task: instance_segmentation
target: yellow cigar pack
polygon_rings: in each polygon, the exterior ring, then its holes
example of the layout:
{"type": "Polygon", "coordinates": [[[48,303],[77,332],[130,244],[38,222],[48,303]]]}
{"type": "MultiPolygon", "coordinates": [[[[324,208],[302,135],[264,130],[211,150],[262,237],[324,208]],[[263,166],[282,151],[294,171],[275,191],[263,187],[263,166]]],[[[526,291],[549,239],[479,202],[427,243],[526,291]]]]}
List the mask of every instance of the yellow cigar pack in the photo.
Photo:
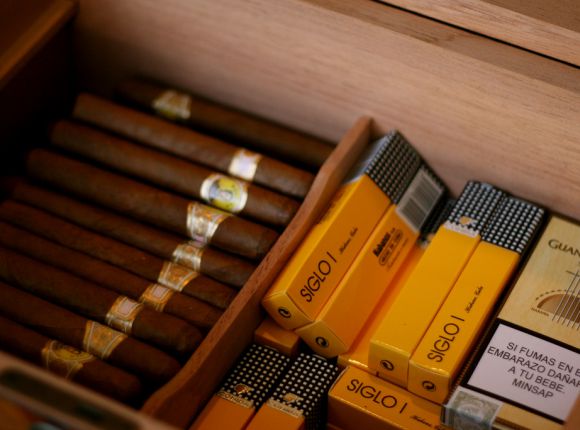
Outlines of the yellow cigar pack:
{"type": "Polygon", "coordinates": [[[312,323],[354,260],[381,218],[393,202],[393,197],[399,198],[416,173],[421,163],[421,158],[406,140],[397,132],[391,132],[370,146],[336,194],[328,210],[319,222],[314,225],[263,299],[262,304],[274,320],[283,327],[290,330],[312,323]]]}
{"type": "Polygon", "coordinates": [[[580,394],[580,225],[556,216],[552,216],[509,294],[474,356],[461,375],[458,386],[445,404],[445,421],[450,425],[482,425],[514,429],[544,430],[562,428],[580,394]]]}
{"type": "Polygon", "coordinates": [[[341,374],[330,390],[328,402],[328,420],[335,426],[345,429],[359,429],[372,430],[395,429],[413,430],[436,429],[443,429],[440,423],[441,406],[419,397],[394,384],[373,376],[362,370],[352,367],[347,367],[341,374]]]}
{"type": "Polygon", "coordinates": [[[347,352],[343,353],[338,356],[337,364],[342,368],[349,366],[356,367],[367,372],[371,372],[368,365],[369,345],[371,336],[376,329],[382,318],[389,310],[406,281],[414,269],[430,242],[435,232],[439,227],[442,221],[446,220],[455,203],[455,199],[448,199],[442,209],[438,213],[438,217],[431,218],[429,225],[425,226],[424,231],[419,240],[414,245],[399,271],[393,280],[389,289],[383,296],[353,344],[347,352]]]}
{"type": "Polygon", "coordinates": [[[369,367],[380,376],[403,387],[407,386],[409,360],[431,322],[480,241],[480,233],[488,222],[504,193],[488,184],[472,181],[467,184],[459,198],[448,219],[438,230],[433,239],[393,304],[371,337],[369,352],[369,367]]]}
{"type": "Polygon", "coordinates": [[[501,201],[490,222],[482,231],[482,239],[412,356],[409,366],[408,387],[410,391],[434,402],[441,403],[446,399],[454,381],[482,331],[499,297],[517,266],[521,256],[535,236],[543,218],[544,210],[532,204],[513,197],[506,197],[501,201]]]}
{"type": "Polygon", "coordinates": [[[446,190],[439,180],[426,165],[422,164],[408,183],[399,185],[399,195],[390,194],[392,204],[373,231],[350,267],[318,315],[313,322],[296,330],[299,336],[317,353],[325,357],[334,357],[345,352],[350,348],[372,312],[384,294],[389,294],[392,282],[418,238],[422,228],[431,215],[438,217],[435,208],[439,208],[446,190]]]}
{"type": "Polygon", "coordinates": [[[389,310],[406,280],[412,272],[418,262],[424,251],[424,247],[418,241],[414,246],[401,269],[393,280],[388,292],[384,295],[357,338],[351,347],[347,352],[343,353],[338,356],[338,366],[343,367],[352,366],[371,373],[368,364],[369,345],[371,336],[372,335],[385,314],[389,310]]]}
{"type": "Polygon", "coordinates": [[[298,355],[300,344],[300,337],[294,332],[283,328],[270,318],[265,318],[263,322],[257,328],[254,333],[254,342],[260,344],[273,348],[285,355],[294,358],[298,355]]]}
{"type": "Polygon", "coordinates": [[[243,355],[226,379],[221,389],[212,397],[195,422],[190,430],[213,430],[217,429],[240,430],[245,429],[247,425],[273,389],[278,381],[289,367],[290,359],[282,354],[268,347],[253,344],[243,355]]]}
{"type": "Polygon", "coordinates": [[[337,374],[338,370],[336,366],[323,358],[315,355],[301,353],[276,387],[272,395],[260,409],[248,426],[246,430],[312,430],[322,428],[326,421],[326,405],[327,393],[337,374]]]}

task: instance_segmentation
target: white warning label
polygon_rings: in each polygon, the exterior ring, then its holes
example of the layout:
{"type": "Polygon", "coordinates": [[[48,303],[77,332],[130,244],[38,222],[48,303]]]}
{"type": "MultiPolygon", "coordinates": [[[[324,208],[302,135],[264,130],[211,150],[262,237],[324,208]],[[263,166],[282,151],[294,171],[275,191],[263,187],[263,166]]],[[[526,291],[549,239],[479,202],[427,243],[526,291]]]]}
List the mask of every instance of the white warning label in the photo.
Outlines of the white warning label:
{"type": "Polygon", "coordinates": [[[476,387],[526,406],[563,421],[566,419],[580,391],[580,354],[516,329],[500,324],[485,350],[468,382],[471,386],[476,387]]]}

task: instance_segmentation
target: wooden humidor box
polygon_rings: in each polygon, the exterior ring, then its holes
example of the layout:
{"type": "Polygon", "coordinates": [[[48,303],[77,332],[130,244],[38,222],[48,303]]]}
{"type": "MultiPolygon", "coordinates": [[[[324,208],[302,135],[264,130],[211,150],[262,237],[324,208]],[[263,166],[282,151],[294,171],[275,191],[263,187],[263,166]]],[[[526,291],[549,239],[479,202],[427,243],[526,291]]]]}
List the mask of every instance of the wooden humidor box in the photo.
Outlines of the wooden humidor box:
{"type": "Polygon", "coordinates": [[[457,194],[467,179],[485,180],[570,216],[580,218],[580,74],[579,68],[382,4],[366,0],[257,0],[247,1],[125,0],[20,0],[0,5],[0,134],[5,137],[0,145],[1,168],[11,170],[30,137],[21,131],[37,124],[40,129],[45,119],[69,107],[76,86],[109,96],[114,84],[124,77],[143,73],[207,97],[341,143],[321,171],[300,212],[241,293],[181,372],[147,401],[141,411],[180,427],[187,427],[243,348],[251,342],[253,330],[262,318],[259,302],[276,274],[325,205],[358,152],[370,137],[398,127],[457,194]]]}

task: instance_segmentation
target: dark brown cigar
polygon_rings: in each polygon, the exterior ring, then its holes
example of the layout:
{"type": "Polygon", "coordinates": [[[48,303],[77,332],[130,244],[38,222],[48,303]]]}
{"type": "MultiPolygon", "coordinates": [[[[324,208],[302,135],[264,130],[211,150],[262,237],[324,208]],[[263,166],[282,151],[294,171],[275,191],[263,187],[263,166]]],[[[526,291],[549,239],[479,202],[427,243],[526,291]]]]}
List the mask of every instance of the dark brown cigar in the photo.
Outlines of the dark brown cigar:
{"type": "Polygon", "coordinates": [[[182,291],[191,297],[190,303],[194,305],[194,299],[200,299],[195,302],[195,312],[191,313],[190,320],[199,326],[209,328],[221,317],[221,311],[199,300],[214,302],[228,306],[235,294],[235,290],[180,265],[162,260],[152,255],[114,240],[89,231],[44,212],[11,200],[0,203],[0,219],[67,247],[92,256],[126,270],[153,282],[159,283],[176,291],[182,291]]]}
{"type": "Polygon", "coordinates": [[[37,294],[44,298],[125,333],[168,350],[181,354],[192,353],[203,338],[199,330],[180,319],[145,307],[139,303],[73,275],[0,246],[0,278],[33,294],[37,294]]]}
{"type": "Polygon", "coordinates": [[[179,364],[174,358],[159,350],[122,333],[80,316],[67,310],[4,283],[0,281],[0,313],[9,318],[49,337],[90,353],[114,365],[158,384],[164,383],[176,374],[179,369],[179,364]]]}
{"type": "Polygon", "coordinates": [[[274,243],[278,236],[276,232],[270,229],[242,219],[238,217],[151,187],[138,182],[44,150],[37,149],[30,152],[27,162],[27,171],[32,176],[80,196],[134,217],[160,226],[231,252],[254,259],[263,257],[274,243]]]}
{"type": "MultiPolygon", "coordinates": [[[[0,244],[6,247],[106,287],[111,290],[136,300],[158,311],[167,313],[178,317],[195,325],[199,324],[195,316],[198,305],[197,300],[156,283],[151,283],[143,278],[109,264],[103,261],[44,239],[38,236],[0,221],[0,244]]],[[[230,291],[230,296],[224,297],[214,294],[212,290],[205,292],[208,300],[216,302],[215,306],[224,309],[228,306],[234,295],[234,290],[230,291]]]]}
{"type": "Polygon", "coordinates": [[[320,167],[330,154],[333,148],[329,143],[297,131],[289,129],[283,126],[222,105],[218,104],[141,79],[131,79],[121,83],[116,90],[122,99],[141,108],[156,112],[161,115],[172,120],[181,122],[199,130],[214,135],[227,141],[235,142],[243,146],[253,147],[282,159],[292,161],[312,169],[316,169],[320,167]]]}
{"type": "Polygon", "coordinates": [[[137,377],[113,366],[88,353],[51,339],[28,328],[0,316],[0,349],[26,360],[41,366],[51,372],[76,382],[103,394],[126,403],[134,404],[143,395],[143,389],[137,377]]]}
{"type": "Polygon", "coordinates": [[[214,138],[201,134],[159,118],[133,110],[89,94],[81,94],[77,99],[73,113],[74,117],[114,132],[122,136],[176,155],[219,171],[253,182],[294,197],[303,198],[308,191],[314,178],[312,174],[273,159],[243,149],[214,138]]]}
{"type": "Polygon", "coordinates": [[[170,232],[164,231],[91,205],[85,204],[60,194],[32,185],[20,180],[12,183],[8,191],[13,199],[22,202],[63,218],[78,225],[151,253],[166,260],[176,261],[177,257],[182,254],[179,250],[190,245],[195,247],[187,258],[179,258],[179,263],[202,273],[216,280],[238,288],[243,286],[255,269],[254,265],[245,260],[203,245],[199,242],[189,241],[184,242],[183,238],[170,232]]]}
{"type": "Polygon", "coordinates": [[[208,204],[231,213],[236,213],[256,221],[280,227],[287,225],[295,214],[299,206],[298,202],[290,198],[244,181],[218,173],[176,157],[141,146],[86,126],[68,121],[59,121],[52,129],[51,140],[54,145],[96,161],[121,172],[141,178],[163,187],[204,201],[208,204]]]}

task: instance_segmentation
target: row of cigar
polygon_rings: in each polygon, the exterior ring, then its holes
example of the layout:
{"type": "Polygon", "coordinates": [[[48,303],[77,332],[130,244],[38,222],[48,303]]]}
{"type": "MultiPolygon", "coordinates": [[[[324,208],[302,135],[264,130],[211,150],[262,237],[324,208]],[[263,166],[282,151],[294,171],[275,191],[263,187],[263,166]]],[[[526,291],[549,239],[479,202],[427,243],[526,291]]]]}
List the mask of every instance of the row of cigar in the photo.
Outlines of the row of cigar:
{"type": "Polygon", "coordinates": [[[88,94],[79,94],[70,120],[62,120],[51,126],[48,149],[38,148],[27,154],[25,177],[1,179],[2,198],[0,205],[0,349],[41,365],[50,370],[118,400],[137,406],[154,390],[172,378],[219,319],[297,211],[315,176],[307,170],[319,167],[332,148],[324,142],[226,108],[140,80],[129,80],[118,87],[121,98],[146,110],[154,110],[166,119],[88,94]],[[302,167],[296,167],[236,145],[251,142],[266,152],[293,161],[302,167]],[[194,126],[213,136],[195,131],[185,125],[194,126]]]}

